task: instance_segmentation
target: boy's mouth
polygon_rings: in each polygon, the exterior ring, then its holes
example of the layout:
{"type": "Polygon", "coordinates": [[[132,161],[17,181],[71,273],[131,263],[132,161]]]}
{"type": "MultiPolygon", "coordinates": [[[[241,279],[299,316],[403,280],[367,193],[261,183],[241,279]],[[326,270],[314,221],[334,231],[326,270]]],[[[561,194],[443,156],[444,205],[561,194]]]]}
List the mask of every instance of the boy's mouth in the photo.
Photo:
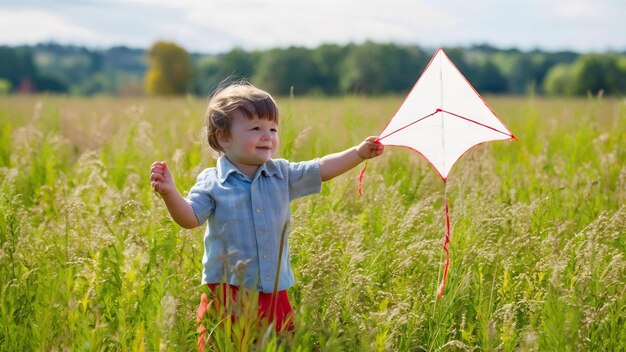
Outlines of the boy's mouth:
{"type": "Polygon", "coordinates": [[[271,150],[271,147],[256,147],[257,149],[266,150],[271,150]]]}

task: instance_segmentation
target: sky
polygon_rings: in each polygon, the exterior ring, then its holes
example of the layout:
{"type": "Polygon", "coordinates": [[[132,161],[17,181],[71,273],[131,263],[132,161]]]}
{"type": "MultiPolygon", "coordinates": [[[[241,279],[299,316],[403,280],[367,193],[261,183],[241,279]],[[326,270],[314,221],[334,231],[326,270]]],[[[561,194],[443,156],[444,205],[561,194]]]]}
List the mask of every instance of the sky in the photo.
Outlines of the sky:
{"type": "Polygon", "coordinates": [[[219,53],[238,47],[249,50],[291,46],[315,47],[325,43],[347,44],[351,42],[360,43],[367,40],[418,45],[422,47],[470,46],[477,44],[488,44],[499,48],[540,49],[549,51],[570,50],[581,52],[626,51],[626,0],[347,0],[52,0],[0,0],[0,45],[18,45],[45,42],[79,45],[99,50],[120,45],[145,49],[158,40],[173,41],[195,53],[219,53]]]}

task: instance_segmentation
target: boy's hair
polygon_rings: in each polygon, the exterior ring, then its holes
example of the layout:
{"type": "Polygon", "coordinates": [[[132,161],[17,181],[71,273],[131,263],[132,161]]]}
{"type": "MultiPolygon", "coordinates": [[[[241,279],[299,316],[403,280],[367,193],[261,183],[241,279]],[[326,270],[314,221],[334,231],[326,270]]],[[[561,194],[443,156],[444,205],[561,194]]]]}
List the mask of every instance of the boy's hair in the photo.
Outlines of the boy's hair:
{"type": "Polygon", "coordinates": [[[209,102],[205,117],[207,132],[207,137],[210,147],[216,151],[220,152],[224,151],[218,142],[217,137],[217,131],[222,130],[228,135],[230,131],[232,119],[232,112],[238,110],[251,120],[255,115],[262,119],[267,119],[278,123],[279,119],[279,113],[278,108],[274,100],[269,93],[255,87],[247,82],[243,82],[230,85],[222,89],[216,90],[209,102]]]}

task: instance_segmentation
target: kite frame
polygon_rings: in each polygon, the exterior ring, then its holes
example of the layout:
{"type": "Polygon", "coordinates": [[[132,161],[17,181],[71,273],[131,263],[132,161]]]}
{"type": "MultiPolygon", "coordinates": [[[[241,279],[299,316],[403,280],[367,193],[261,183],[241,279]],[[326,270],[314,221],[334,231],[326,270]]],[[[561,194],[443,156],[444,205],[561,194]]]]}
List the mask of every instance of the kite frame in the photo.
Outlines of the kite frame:
{"type": "MultiPolygon", "coordinates": [[[[462,73],[442,48],[439,48],[429,62],[420,75],[418,79],[402,102],[399,106],[395,114],[393,115],[395,117],[413,91],[418,85],[424,74],[429,68],[439,53],[440,52],[445,56],[457,72],[464,80],[474,93],[494,116],[506,129],[510,131],[509,127],[498,117],[480,94],[476,90],[466,77],[462,73]]],[[[468,121],[503,134],[510,137],[508,140],[519,141],[513,134],[504,132],[490,126],[485,125],[467,117],[442,109],[441,106],[432,113],[420,118],[385,135],[377,138],[376,142],[379,143],[383,139],[399,131],[426,119],[439,113],[446,113],[468,121]]],[[[413,148],[405,145],[385,144],[384,145],[396,147],[402,147],[413,151],[417,153],[430,164],[444,182],[446,182],[448,177],[444,177],[429,159],[424,154],[413,148]]],[[[467,152],[475,147],[484,143],[494,141],[493,139],[488,141],[480,142],[473,145],[462,153],[455,162],[462,158],[467,152]]],[[[381,134],[388,127],[393,119],[392,117],[381,131],[381,134]]],[[[452,169],[451,167],[448,176],[452,169]]]]}
{"type": "MultiPolygon", "coordinates": [[[[502,125],[509,132],[507,133],[493,127],[484,124],[462,115],[448,111],[443,110],[443,93],[442,93],[440,105],[435,111],[425,116],[419,118],[381,137],[378,137],[375,142],[382,144],[380,141],[385,138],[404,129],[439,113],[444,114],[449,114],[457,118],[460,118],[505,135],[510,137],[506,140],[519,141],[511,132],[509,128],[494,112],[489,105],[469,81],[462,73],[442,48],[439,48],[422,72],[408,94],[398,108],[396,112],[383,129],[381,133],[385,131],[393,119],[398,113],[411,94],[419,84],[424,74],[429,68],[437,56],[441,52],[469,87],[491,113],[502,125]]],[[[461,153],[451,166],[447,173],[448,176],[444,177],[439,170],[426,156],[419,151],[407,145],[385,144],[383,145],[402,147],[413,151],[417,153],[430,164],[444,182],[444,202],[446,221],[446,233],[443,246],[446,256],[442,281],[439,288],[437,298],[442,299],[446,285],[450,262],[450,253],[447,247],[451,237],[451,224],[449,212],[449,204],[447,194],[447,179],[454,165],[460,159],[469,151],[477,146],[487,142],[496,141],[493,139],[474,144],[461,153]]],[[[361,194],[363,175],[367,166],[366,163],[359,177],[359,194],[361,194]]],[[[442,115],[442,125],[445,121],[445,115],[442,115]]],[[[440,88],[443,92],[443,81],[440,88]]]]}

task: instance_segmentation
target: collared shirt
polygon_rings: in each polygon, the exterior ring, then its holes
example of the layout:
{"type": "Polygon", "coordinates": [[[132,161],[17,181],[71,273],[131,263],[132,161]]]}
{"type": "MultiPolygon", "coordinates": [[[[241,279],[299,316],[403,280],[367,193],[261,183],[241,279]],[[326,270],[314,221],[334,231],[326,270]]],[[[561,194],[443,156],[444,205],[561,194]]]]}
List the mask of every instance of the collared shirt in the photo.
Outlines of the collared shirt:
{"type": "Polygon", "coordinates": [[[218,159],[216,167],[203,170],[188,195],[187,200],[191,205],[200,225],[208,220],[208,224],[204,237],[203,275],[202,284],[225,282],[233,285],[254,288],[261,292],[273,292],[279,253],[281,233],[286,231],[278,285],[278,290],[284,290],[294,285],[294,277],[291,269],[288,243],[287,239],[290,216],[289,204],[294,199],[321,191],[321,177],[318,159],[305,162],[293,163],[283,159],[272,159],[260,166],[252,180],[245,175],[224,156],[218,159]]]}

